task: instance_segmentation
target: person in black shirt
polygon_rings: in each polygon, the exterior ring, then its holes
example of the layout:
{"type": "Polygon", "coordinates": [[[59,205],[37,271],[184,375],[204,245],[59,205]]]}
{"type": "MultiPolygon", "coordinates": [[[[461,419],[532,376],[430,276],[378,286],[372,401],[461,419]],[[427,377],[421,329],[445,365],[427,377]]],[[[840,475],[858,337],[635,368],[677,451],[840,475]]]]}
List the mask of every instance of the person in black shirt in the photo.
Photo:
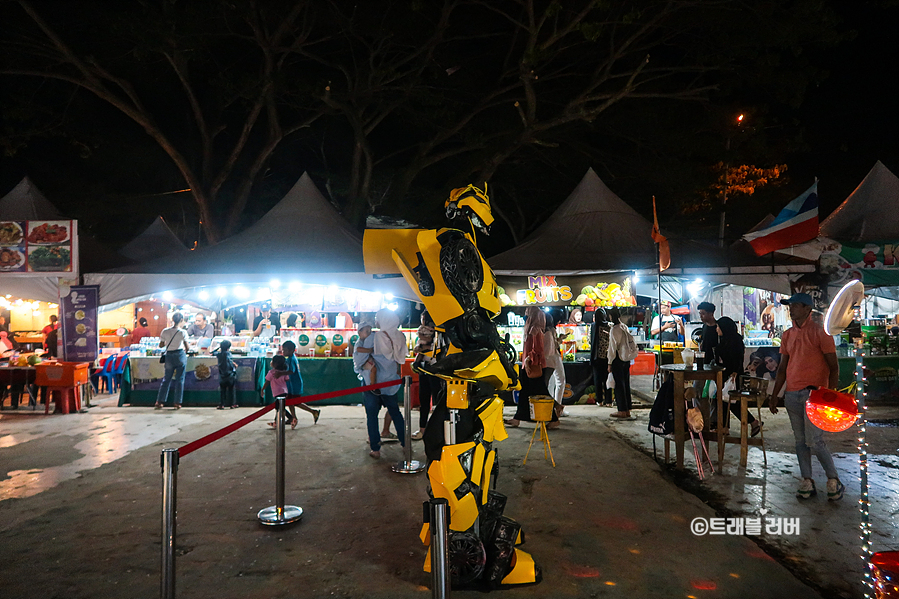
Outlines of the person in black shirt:
{"type": "MultiPolygon", "coordinates": [[[[718,343],[714,350],[714,363],[718,366],[724,368],[723,379],[725,382],[734,375],[739,376],[743,374],[745,349],[743,338],[738,332],[737,324],[730,317],[722,317],[717,320],[717,331],[718,343]]],[[[756,436],[760,432],[761,422],[757,421],[749,412],[748,417],[752,436],[756,436]]],[[[740,408],[738,403],[730,403],[730,410],[739,420],[740,416],[740,408]]],[[[722,397],[723,401],[729,402],[729,397],[722,397]]]]}
{"type": "Polygon", "coordinates": [[[717,322],[714,314],[716,309],[715,305],[709,302],[701,302],[698,306],[699,315],[703,324],[702,335],[699,349],[704,353],[707,361],[711,360],[714,349],[718,344],[717,322]]]}
{"type": "Polygon", "coordinates": [[[261,314],[254,319],[252,328],[253,336],[259,336],[266,324],[271,324],[275,330],[274,334],[275,336],[279,335],[280,329],[280,316],[276,313],[272,313],[270,304],[264,304],[261,309],[261,314]]]}

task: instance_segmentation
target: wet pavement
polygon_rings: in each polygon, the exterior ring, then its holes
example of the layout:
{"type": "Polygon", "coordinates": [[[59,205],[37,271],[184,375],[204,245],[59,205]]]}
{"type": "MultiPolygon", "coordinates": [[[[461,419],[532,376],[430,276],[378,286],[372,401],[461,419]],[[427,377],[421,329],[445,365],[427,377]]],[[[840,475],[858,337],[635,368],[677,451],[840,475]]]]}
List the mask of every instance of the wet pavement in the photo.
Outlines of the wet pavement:
{"type": "MultiPolygon", "coordinates": [[[[676,477],[680,485],[697,493],[723,517],[750,517],[799,518],[800,535],[761,535],[755,538],[765,550],[777,557],[801,576],[813,581],[837,597],[861,597],[860,582],[862,576],[859,507],[860,494],[857,426],[841,433],[826,433],[825,438],[846,489],[842,502],[829,502],[826,498],[826,478],[816,458],[811,457],[818,496],[808,500],[797,500],[795,493],[801,479],[788,417],[783,408],[774,416],[764,407],[761,413],[767,450],[767,468],[764,463],[761,447],[750,447],[747,468],[739,468],[739,444],[727,444],[723,471],[707,477],[700,484],[692,447],[688,442],[685,448],[686,477],[676,477]]],[[[899,431],[893,424],[899,414],[899,406],[875,406],[868,409],[869,424],[867,428],[869,496],[873,551],[898,550],[899,546],[899,431]]],[[[636,420],[611,422],[617,434],[648,455],[653,456],[652,437],[647,431],[649,409],[634,410],[636,420]]],[[[634,377],[642,395],[652,395],[651,377],[634,377]]],[[[658,460],[663,460],[664,443],[659,437],[656,442],[658,460]]],[[[714,466],[718,468],[716,443],[709,443],[714,466]]]]}
{"type": "MultiPolygon", "coordinates": [[[[861,597],[861,586],[856,584],[858,512],[852,494],[854,457],[840,445],[836,463],[846,472],[847,498],[836,506],[823,499],[800,504],[792,496],[796,482],[785,413],[770,424],[768,470],[760,468],[753,447],[747,472],[736,471],[736,446],[728,446],[728,469],[698,485],[692,475],[676,476],[653,460],[645,410],[636,410],[637,421],[610,423],[608,407],[572,406],[560,429],[550,432],[555,469],[535,446],[526,466],[521,463],[533,430],[525,423],[500,444],[499,490],[509,496],[507,514],[523,524],[527,540],[524,546],[544,569],[544,583],[500,592],[515,597],[861,597]],[[689,527],[695,518],[757,514],[764,508],[777,515],[800,517],[798,536],[694,535],[689,527]]],[[[363,408],[354,406],[328,406],[316,426],[301,412],[298,429],[288,432],[287,500],[307,510],[302,523],[281,530],[260,527],[255,512],[274,502],[274,435],[261,419],[181,460],[178,485],[178,596],[257,597],[428,597],[429,576],[420,570],[426,550],[417,541],[426,476],[390,473],[390,465],[402,457],[399,445],[384,446],[382,460],[368,458],[363,408]]],[[[160,485],[159,452],[166,447],[178,447],[251,413],[247,410],[118,408],[114,398],[99,400],[87,413],[48,416],[22,408],[0,414],[0,579],[4,597],[158,597],[160,485]]],[[[871,458],[872,520],[878,547],[888,545],[895,529],[896,455],[884,452],[871,458]]],[[[454,596],[481,596],[481,592],[455,592],[454,596]]]]}

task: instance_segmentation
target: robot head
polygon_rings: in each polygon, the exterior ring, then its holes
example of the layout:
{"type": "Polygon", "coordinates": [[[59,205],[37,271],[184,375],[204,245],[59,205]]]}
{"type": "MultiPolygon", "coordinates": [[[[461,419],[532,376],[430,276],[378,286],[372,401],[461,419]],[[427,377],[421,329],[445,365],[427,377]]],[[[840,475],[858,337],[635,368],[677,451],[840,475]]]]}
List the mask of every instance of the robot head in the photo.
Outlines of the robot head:
{"type": "Polygon", "coordinates": [[[485,182],[484,192],[473,185],[452,190],[450,196],[445,205],[447,217],[451,220],[462,217],[468,218],[476,228],[486,233],[494,220],[491,210],[485,182]]]}

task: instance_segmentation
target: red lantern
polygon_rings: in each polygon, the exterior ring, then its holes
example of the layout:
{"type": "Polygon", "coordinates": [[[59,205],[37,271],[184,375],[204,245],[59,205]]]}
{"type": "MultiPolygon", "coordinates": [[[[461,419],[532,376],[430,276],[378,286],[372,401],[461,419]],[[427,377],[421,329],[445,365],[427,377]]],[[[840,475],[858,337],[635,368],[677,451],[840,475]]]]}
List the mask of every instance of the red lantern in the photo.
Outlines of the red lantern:
{"type": "Polygon", "coordinates": [[[857,402],[854,396],[849,394],[821,388],[811,391],[806,406],[806,413],[810,421],[819,428],[828,432],[839,432],[847,430],[855,423],[858,412],[857,402]]]}
{"type": "Polygon", "coordinates": [[[870,566],[874,579],[874,585],[875,595],[877,599],[892,599],[899,598],[899,569],[899,552],[895,551],[889,551],[887,552],[880,552],[873,554],[870,566]]]}

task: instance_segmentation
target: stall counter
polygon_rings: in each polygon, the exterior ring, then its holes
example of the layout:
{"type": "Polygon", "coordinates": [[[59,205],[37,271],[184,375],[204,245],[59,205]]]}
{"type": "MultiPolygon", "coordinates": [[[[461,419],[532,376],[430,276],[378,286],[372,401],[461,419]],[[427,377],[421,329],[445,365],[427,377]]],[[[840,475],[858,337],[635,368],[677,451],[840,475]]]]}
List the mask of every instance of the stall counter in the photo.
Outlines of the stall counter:
{"type": "MultiPolygon", "coordinates": [[[[159,356],[137,356],[128,358],[123,375],[118,405],[154,406],[164,372],[164,365],[159,362],[159,356]]],[[[361,386],[353,370],[352,358],[298,358],[306,395],[329,392],[361,386]]],[[[183,406],[216,406],[219,402],[219,393],[217,359],[212,356],[189,356],[186,371],[183,406]]],[[[237,399],[240,406],[261,406],[272,402],[270,390],[266,390],[265,399],[261,398],[259,392],[264,384],[265,375],[270,368],[271,358],[241,357],[235,355],[234,360],[238,368],[237,399]]],[[[349,405],[362,403],[362,393],[353,394],[312,403],[316,405],[349,405]]],[[[404,397],[402,387],[398,395],[399,401],[404,397]]]]}
{"type": "MultiPolygon", "coordinates": [[[[118,405],[151,406],[155,404],[165,368],[159,361],[159,356],[129,356],[123,373],[118,405]]],[[[220,399],[217,358],[213,356],[188,356],[184,387],[183,406],[218,406],[220,399]]],[[[240,406],[258,406],[262,404],[256,384],[257,357],[233,357],[237,368],[236,399],[240,406]]],[[[167,405],[171,405],[171,390],[167,405]]]]}

